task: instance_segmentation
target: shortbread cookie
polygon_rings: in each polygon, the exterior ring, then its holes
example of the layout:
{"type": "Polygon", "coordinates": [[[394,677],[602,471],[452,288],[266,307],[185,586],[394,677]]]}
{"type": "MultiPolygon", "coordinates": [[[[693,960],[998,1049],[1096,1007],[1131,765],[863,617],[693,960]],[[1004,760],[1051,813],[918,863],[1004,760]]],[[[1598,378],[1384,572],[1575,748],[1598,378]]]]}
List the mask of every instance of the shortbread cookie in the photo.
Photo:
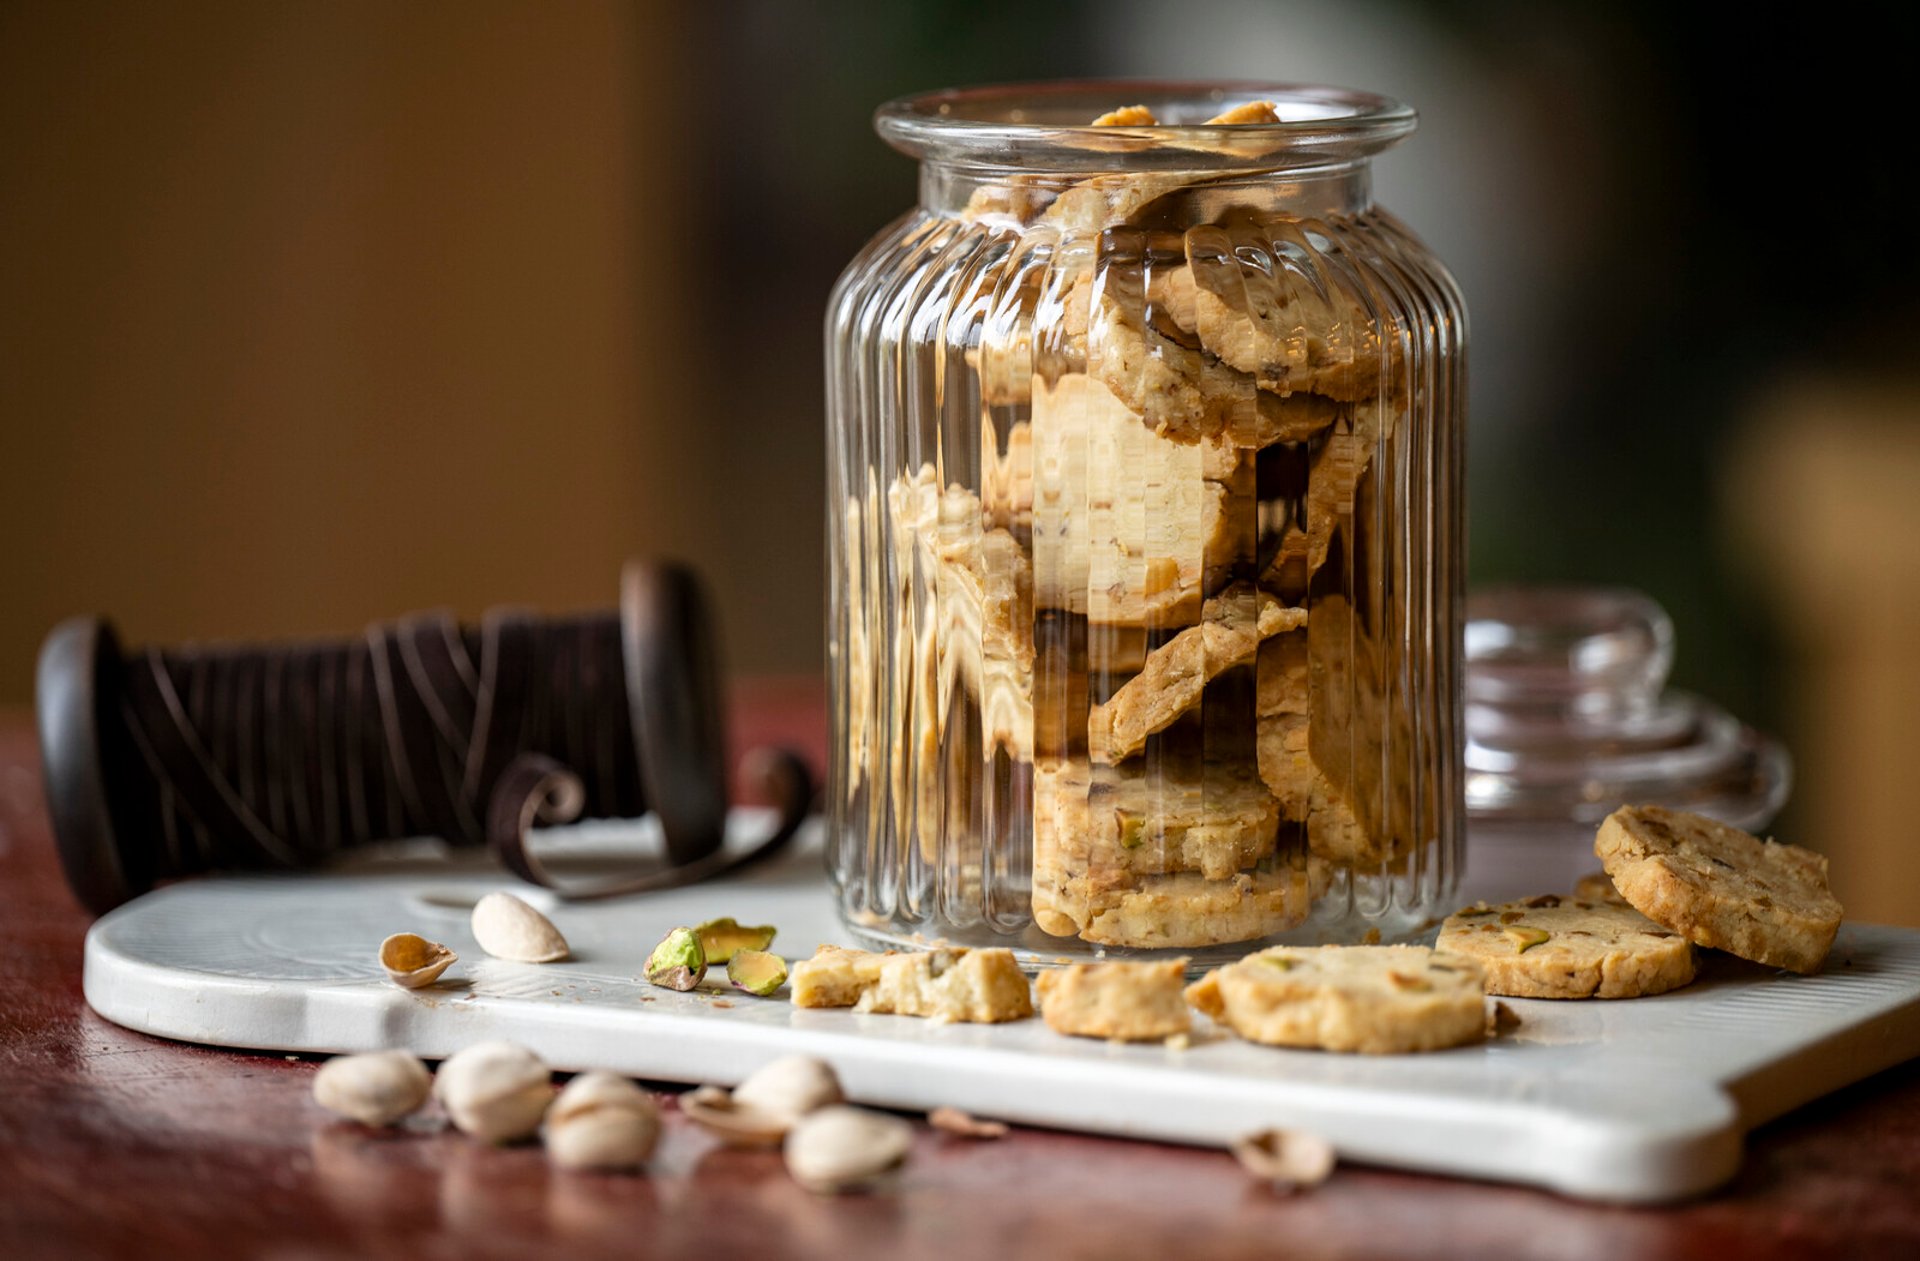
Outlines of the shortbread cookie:
{"type": "Polygon", "coordinates": [[[926,1017],[939,1021],[995,1023],[1025,1018],[1033,1014],[1029,984],[1010,950],[943,947],[915,953],[871,953],[822,944],[813,957],[794,963],[789,981],[793,1005],[807,1008],[853,1007],[856,1011],[926,1017]]]}
{"type": "Polygon", "coordinates": [[[1326,429],[1338,415],[1340,405],[1326,396],[1303,392],[1284,396],[1257,388],[1253,377],[1225,365],[1195,345],[1190,346],[1164,329],[1143,321],[1142,314],[1151,308],[1139,268],[1114,264],[1105,269],[1092,310],[1087,342],[1087,369],[1158,434],[1182,444],[1219,439],[1239,447],[1265,447],[1277,442],[1303,442],[1326,429]]]}
{"type": "Polygon", "coordinates": [[[1481,904],[1455,913],[1443,923],[1435,949],[1474,958],[1484,970],[1486,992],[1491,995],[1534,998],[1630,998],[1659,994],[1687,984],[1695,977],[1694,950],[1686,939],[1661,927],[1628,906],[1545,895],[1494,906],[1481,904]]]}
{"type": "Polygon", "coordinates": [[[1573,899],[1581,901],[1604,903],[1623,906],[1629,905],[1616,888],[1610,878],[1603,871],[1582,875],[1573,888],[1573,899]]]}
{"type": "Polygon", "coordinates": [[[1263,951],[1212,972],[1187,989],[1188,1003],[1249,1040],[1271,1045],[1378,1054],[1436,1050],[1483,1040],[1486,1026],[1481,967],[1473,960],[1415,946],[1279,947],[1263,951]]]}
{"type": "Polygon", "coordinates": [[[1082,373],[1067,373],[1051,384],[1035,380],[1030,438],[1033,561],[1037,607],[1075,612],[1103,625],[1179,628],[1198,621],[1212,575],[1221,586],[1235,564],[1255,554],[1256,505],[1230,479],[1207,476],[1230,469],[1216,448],[1174,442],[1158,436],[1106,386],[1082,373]]]}
{"type": "MultiPolygon", "coordinates": [[[[1210,880],[1189,872],[1142,879],[1136,888],[1102,896],[1079,936],[1090,943],[1148,948],[1196,948],[1257,939],[1293,928],[1305,919],[1314,901],[1326,891],[1329,873],[1326,865],[1310,860],[1306,867],[1237,873],[1225,880],[1210,880]]],[[[1035,910],[1042,904],[1039,878],[1036,871],[1035,910]]]]}
{"type": "Polygon", "coordinates": [[[1275,848],[1280,818],[1277,802],[1253,773],[1227,765],[1204,765],[1191,758],[1168,757],[1150,768],[1093,766],[1080,762],[1036,766],[1033,777],[1036,880],[1041,870],[1073,872],[1085,888],[1098,892],[1134,883],[1138,875],[1193,871],[1219,881],[1270,856],[1275,848]]]}
{"type": "Polygon", "coordinates": [[[1281,395],[1307,391],[1343,401],[1360,399],[1376,392],[1382,367],[1382,343],[1363,303],[1323,264],[1301,263],[1319,256],[1302,238],[1303,224],[1285,220],[1246,224],[1201,226],[1184,235],[1189,266],[1169,276],[1174,319],[1197,335],[1202,346],[1224,365],[1250,376],[1260,388],[1281,395]]]}
{"type": "Polygon", "coordinates": [[[1305,626],[1306,610],[1282,606],[1277,598],[1249,587],[1207,600],[1203,623],[1181,632],[1150,654],[1141,672],[1119,688],[1106,703],[1095,706],[1089,716],[1089,744],[1096,761],[1119,762],[1140,753],[1151,735],[1163,731],[1199,703],[1206,686],[1223,673],[1251,662],[1264,639],[1305,626]]]}
{"type": "Polygon", "coordinates": [[[1125,1041],[1157,1040],[1188,1032],[1192,1020],[1183,998],[1186,959],[1175,959],[1162,962],[1073,964],[1040,972],[1036,980],[1041,1015],[1050,1028],[1062,1034],[1125,1041]]]}
{"type": "Polygon", "coordinates": [[[1826,857],[1792,845],[1761,841],[1737,828],[1700,815],[1650,805],[1618,809],[1601,824],[1594,849],[1621,895],[1648,918],[1700,945],[1723,950],[1749,960],[1806,974],[1820,970],[1843,917],[1842,907],[1828,888],[1826,857]]]}

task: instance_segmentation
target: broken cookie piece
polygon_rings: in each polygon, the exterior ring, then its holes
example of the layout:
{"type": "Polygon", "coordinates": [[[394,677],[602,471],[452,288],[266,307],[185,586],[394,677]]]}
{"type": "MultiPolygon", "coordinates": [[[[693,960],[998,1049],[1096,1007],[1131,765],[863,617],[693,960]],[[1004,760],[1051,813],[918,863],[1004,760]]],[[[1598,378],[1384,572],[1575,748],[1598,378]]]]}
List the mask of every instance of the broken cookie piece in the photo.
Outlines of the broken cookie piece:
{"type": "Polygon", "coordinates": [[[924,1017],[939,1021],[995,1023],[1026,1018],[1033,1014],[1030,986],[1010,950],[943,947],[915,953],[874,953],[823,944],[812,958],[794,963],[788,981],[794,1006],[810,1008],[852,1007],[855,1011],[924,1017]]]}
{"type": "Polygon", "coordinates": [[[1066,1035],[1122,1041],[1156,1041],[1188,1032],[1192,1021],[1183,997],[1186,959],[1174,959],[1160,962],[1075,964],[1040,972],[1036,980],[1041,1016],[1052,1030],[1066,1035]]]}

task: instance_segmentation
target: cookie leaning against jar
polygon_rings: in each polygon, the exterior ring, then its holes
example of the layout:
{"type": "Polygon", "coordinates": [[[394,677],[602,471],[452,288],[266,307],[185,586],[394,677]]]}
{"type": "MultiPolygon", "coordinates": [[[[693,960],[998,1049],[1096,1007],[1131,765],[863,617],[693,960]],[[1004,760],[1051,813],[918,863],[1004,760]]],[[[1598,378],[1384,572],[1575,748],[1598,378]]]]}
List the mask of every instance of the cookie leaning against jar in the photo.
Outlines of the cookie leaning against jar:
{"type": "Polygon", "coordinates": [[[1621,896],[1646,917],[1702,946],[1718,949],[1752,961],[1805,974],[1819,971],[1843,919],[1843,909],[1828,887],[1826,857],[1796,846],[1759,839],[1735,827],[1701,815],[1648,805],[1622,808],[1609,815],[1596,834],[1595,851],[1621,896]]]}

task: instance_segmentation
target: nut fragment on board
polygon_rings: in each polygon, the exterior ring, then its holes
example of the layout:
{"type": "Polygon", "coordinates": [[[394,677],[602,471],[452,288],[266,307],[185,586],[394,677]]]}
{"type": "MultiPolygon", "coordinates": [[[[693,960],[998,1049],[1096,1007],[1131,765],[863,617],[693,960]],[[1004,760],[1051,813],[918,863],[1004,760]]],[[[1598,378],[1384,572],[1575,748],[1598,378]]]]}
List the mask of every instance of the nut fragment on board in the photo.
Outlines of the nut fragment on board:
{"type": "Polygon", "coordinates": [[[399,933],[385,938],[379,948],[379,960],[389,979],[395,984],[406,989],[417,989],[433,984],[458,958],[457,954],[443,944],[429,941],[413,933],[399,933]]]}
{"type": "Polygon", "coordinates": [[[637,1168],[650,1157],[661,1131],[658,1108],[651,1097],[628,1079],[611,1073],[596,1071],[578,1075],[555,1098],[545,1121],[545,1141],[550,1160],[563,1168],[612,1170],[637,1168]]]}
{"type": "Polygon", "coordinates": [[[1231,1146],[1232,1154],[1250,1174],[1267,1182],[1276,1192],[1288,1193],[1325,1181],[1330,1175],[1337,1160],[1333,1145],[1318,1136],[1298,1131],[1269,1129],[1236,1140],[1231,1146]]]}
{"type": "Polygon", "coordinates": [[[911,1127],[904,1121],[884,1114],[846,1106],[833,1106],[808,1115],[785,1137],[784,1158],[791,1175],[806,1189],[825,1195],[873,1187],[903,1164],[913,1141],[911,1127]]]}
{"type": "Polygon", "coordinates": [[[428,1098],[432,1089],[432,1077],[420,1059],[400,1050],[376,1052],[335,1057],[322,1066],[315,1076],[312,1089],[313,1098],[323,1109],[369,1126],[388,1126],[417,1110],[428,1098]]]}
{"type": "Polygon", "coordinates": [[[649,982],[657,986],[683,992],[693,990],[705,976],[708,961],[698,933],[690,928],[678,927],[673,929],[656,945],[646,961],[645,973],[649,982]]]}
{"type": "Polygon", "coordinates": [[[509,1143],[533,1136],[554,1096],[548,1067],[527,1048],[506,1041],[478,1043],[452,1055],[442,1065],[433,1090],[457,1128],[476,1138],[493,1143],[509,1143]]]}
{"type": "Polygon", "coordinates": [[[780,956],[753,949],[744,949],[735,952],[726,964],[728,978],[736,988],[759,997],[771,996],[785,984],[788,976],[788,965],[780,956]]]}
{"type": "Polygon", "coordinates": [[[978,1119],[960,1109],[942,1106],[929,1111],[927,1118],[929,1125],[935,1130],[961,1137],[979,1140],[994,1140],[1007,1136],[1010,1127],[1004,1122],[978,1119]]]}
{"type": "Polygon", "coordinates": [[[739,924],[733,917],[723,917],[704,922],[692,930],[698,934],[708,965],[727,963],[738,950],[766,951],[778,933],[776,927],[771,925],[748,926],[739,924]]]}
{"type": "Polygon", "coordinates": [[[513,894],[495,891],[484,896],[473,906],[471,930],[476,941],[487,954],[504,960],[532,963],[549,963],[566,959],[570,952],[567,942],[555,926],[535,908],[513,894]]]}

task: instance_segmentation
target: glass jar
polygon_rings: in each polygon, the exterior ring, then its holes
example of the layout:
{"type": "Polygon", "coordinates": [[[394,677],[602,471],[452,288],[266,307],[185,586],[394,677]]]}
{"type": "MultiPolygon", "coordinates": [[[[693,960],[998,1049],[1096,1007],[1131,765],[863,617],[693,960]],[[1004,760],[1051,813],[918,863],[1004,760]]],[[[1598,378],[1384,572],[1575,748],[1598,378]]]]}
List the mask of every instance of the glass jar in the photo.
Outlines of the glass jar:
{"type": "Polygon", "coordinates": [[[1631,589],[1571,586],[1498,586],[1475,591],[1468,599],[1465,638],[1465,795],[1475,870],[1473,894],[1494,902],[1572,886],[1577,878],[1598,868],[1593,841],[1600,822],[1621,804],[1656,804],[1711,816],[1747,831],[1761,833],[1783,806],[1791,785],[1791,761],[1784,747],[1705,698],[1666,687],[1677,641],[1670,617],[1652,598],[1631,589]]]}
{"type": "Polygon", "coordinates": [[[1345,942],[1404,934],[1450,909],[1462,851],[1461,676],[1464,305],[1444,266],[1370,195],[1370,158],[1414,130],[1412,110],[1376,95],[1313,86],[1138,82],[1035,85],[940,92],[891,102],[875,118],[881,136],[920,162],[920,204],[873,239],[840,277],[828,314],[830,748],[829,867],[849,926],[873,944],[1012,944],[1032,959],[1177,950],[1201,964],[1271,942],[1345,942]]]}

